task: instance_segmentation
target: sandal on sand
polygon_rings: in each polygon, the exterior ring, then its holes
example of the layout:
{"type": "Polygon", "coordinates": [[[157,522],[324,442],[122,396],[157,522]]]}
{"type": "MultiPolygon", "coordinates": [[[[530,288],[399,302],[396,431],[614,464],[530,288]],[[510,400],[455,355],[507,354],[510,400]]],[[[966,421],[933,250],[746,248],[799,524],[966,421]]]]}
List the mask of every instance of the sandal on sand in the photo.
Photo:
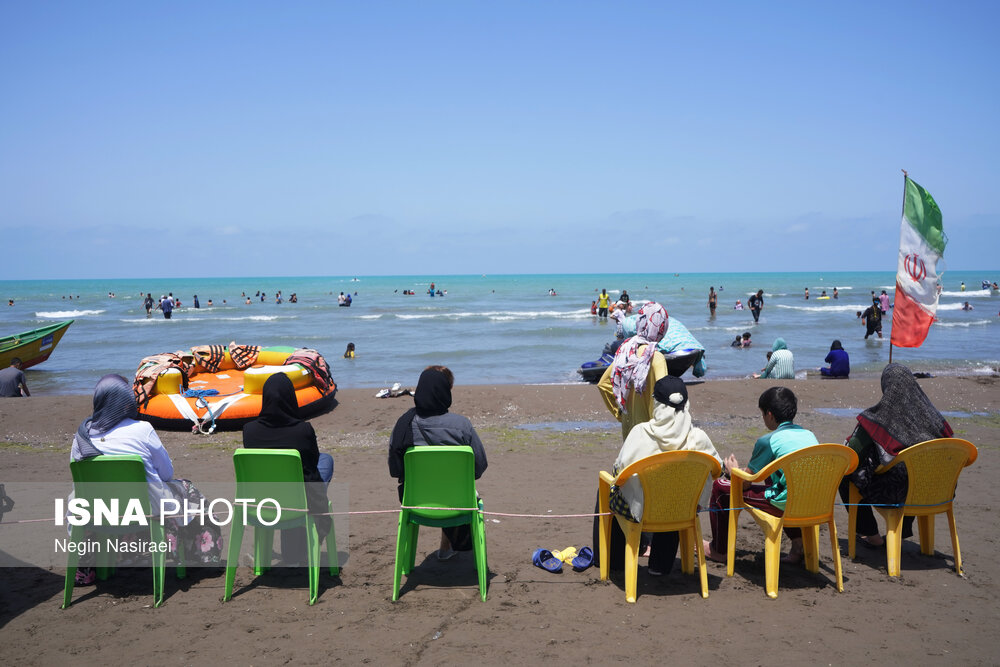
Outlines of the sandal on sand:
{"type": "Polygon", "coordinates": [[[558,573],[562,571],[562,561],[555,557],[552,552],[546,549],[540,548],[534,552],[532,559],[532,563],[536,566],[554,573],[558,573]]]}
{"type": "Polygon", "coordinates": [[[594,562],[594,555],[592,549],[585,545],[576,556],[571,561],[571,565],[575,571],[582,571],[590,567],[594,562]]]}
{"type": "Polygon", "coordinates": [[[858,543],[869,548],[880,548],[885,546],[885,540],[881,535],[863,536],[859,534],[857,538],[858,543]]]}

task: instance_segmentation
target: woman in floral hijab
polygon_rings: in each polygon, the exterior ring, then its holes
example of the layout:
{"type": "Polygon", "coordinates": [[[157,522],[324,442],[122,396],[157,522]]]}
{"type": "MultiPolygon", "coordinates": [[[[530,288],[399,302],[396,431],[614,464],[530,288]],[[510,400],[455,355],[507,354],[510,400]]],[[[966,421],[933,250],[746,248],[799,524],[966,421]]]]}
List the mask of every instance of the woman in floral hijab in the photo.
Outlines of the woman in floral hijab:
{"type": "Polygon", "coordinates": [[[623,439],[627,437],[634,424],[647,422],[652,418],[653,406],[652,390],[645,390],[667,374],[666,361],[655,345],[666,335],[669,324],[668,313],[663,306],[655,302],[648,302],[638,311],[637,334],[623,342],[616,354],[614,361],[605,372],[598,385],[606,406],[621,423],[623,439]]]}

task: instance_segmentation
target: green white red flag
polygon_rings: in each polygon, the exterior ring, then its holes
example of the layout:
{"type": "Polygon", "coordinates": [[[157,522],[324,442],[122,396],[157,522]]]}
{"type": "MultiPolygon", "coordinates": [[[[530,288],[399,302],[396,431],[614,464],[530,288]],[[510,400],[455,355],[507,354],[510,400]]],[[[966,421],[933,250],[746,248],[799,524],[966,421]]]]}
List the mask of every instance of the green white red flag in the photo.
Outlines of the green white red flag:
{"type": "Polygon", "coordinates": [[[937,262],[941,259],[948,239],[943,233],[941,212],[933,198],[927,191],[906,176],[895,294],[890,343],[899,347],[919,347],[924,341],[937,311],[939,277],[937,271],[937,262]]]}

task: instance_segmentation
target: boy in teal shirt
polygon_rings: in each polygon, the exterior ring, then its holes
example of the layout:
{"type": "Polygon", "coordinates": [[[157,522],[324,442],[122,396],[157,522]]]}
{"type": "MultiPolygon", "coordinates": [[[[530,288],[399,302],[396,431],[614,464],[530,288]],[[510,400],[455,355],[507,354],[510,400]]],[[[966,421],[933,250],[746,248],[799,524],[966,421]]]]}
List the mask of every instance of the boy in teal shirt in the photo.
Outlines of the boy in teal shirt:
{"type": "MultiPolygon", "coordinates": [[[[812,432],[792,422],[797,412],[797,398],[789,388],[779,386],[770,388],[760,395],[758,405],[765,425],[771,432],[756,440],[751,458],[746,468],[747,473],[753,474],[780,457],[806,447],[818,444],[818,440],[812,432]]],[[[732,453],[724,463],[725,477],[717,480],[713,483],[710,518],[713,540],[705,542],[706,557],[724,563],[727,551],[729,519],[727,510],[730,505],[730,483],[728,479],[728,470],[740,467],[737,460],[732,453]]],[[[747,504],[776,516],[781,516],[784,510],[787,493],[786,481],[782,470],[778,470],[767,479],[765,484],[754,484],[744,488],[744,499],[747,504]]],[[[801,530],[797,528],[786,528],[785,532],[792,542],[790,553],[781,561],[794,563],[800,561],[803,556],[801,530]]]]}

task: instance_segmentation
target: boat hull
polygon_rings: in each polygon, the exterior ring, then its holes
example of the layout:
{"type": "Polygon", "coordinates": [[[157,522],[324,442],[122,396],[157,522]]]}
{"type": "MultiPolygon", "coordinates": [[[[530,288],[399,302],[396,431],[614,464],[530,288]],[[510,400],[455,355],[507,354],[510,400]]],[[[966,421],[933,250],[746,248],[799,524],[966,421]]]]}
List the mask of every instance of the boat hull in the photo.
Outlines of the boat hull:
{"type": "Polygon", "coordinates": [[[47,360],[55,349],[68,327],[72,324],[73,320],[66,321],[0,339],[0,368],[5,368],[10,365],[12,358],[21,358],[23,370],[39,364],[47,360]]]}

